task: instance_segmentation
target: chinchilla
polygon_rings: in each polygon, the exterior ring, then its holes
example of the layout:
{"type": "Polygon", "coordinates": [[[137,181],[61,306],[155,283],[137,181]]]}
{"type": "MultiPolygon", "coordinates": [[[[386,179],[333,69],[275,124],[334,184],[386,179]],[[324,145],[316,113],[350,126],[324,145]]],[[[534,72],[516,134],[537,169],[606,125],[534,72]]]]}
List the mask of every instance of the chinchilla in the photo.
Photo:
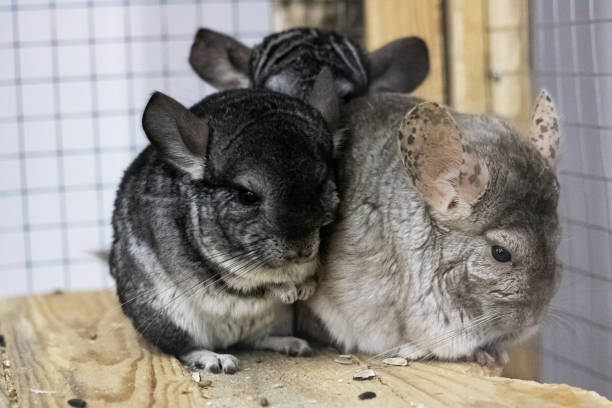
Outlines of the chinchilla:
{"type": "Polygon", "coordinates": [[[339,96],[345,100],[371,92],[391,91],[408,93],[417,88],[425,79],[429,71],[429,59],[427,47],[424,41],[417,37],[407,37],[396,40],[373,52],[367,53],[356,42],[334,31],[311,28],[293,28],[269,35],[252,49],[233,38],[208,29],[200,29],[195,37],[190,56],[190,64],[202,79],[218,89],[253,87],[270,89],[304,99],[309,94],[318,73],[326,66],[332,71],[339,96]]]}
{"type": "Polygon", "coordinates": [[[312,336],[321,338],[322,331],[312,328],[322,325],[332,341],[346,350],[412,359],[427,358],[453,359],[471,357],[487,363],[508,358],[504,350],[507,344],[535,332],[555,291],[559,275],[555,255],[559,233],[557,206],[559,185],[555,173],[559,144],[558,118],[550,97],[544,90],[537,99],[529,134],[525,137],[501,119],[487,115],[467,115],[401,94],[381,94],[355,100],[349,103],[344,114],[350,135],[338,169],[338,185],[341,202],[337,219],[321,248],[322,272],[317,291],[305,304],[317,321],[301,318],[300,326],[312,336]]]}
{"type": "Polygon", "coordinates": [[[333,141],[328,124],[335,120],[337,106],[331,73],[323,71],[315,84],[310,105],[293,97],[265,90],[231,90],[211,95],[189,109],[164,94],[155,93],[148,102],[142,121],[145,132],[151,143],[128,168],[119,187],[113,218],[114,236],[110,264],[123,310],[144,337],[163,351],[178,357],[184,364],[217,372],[234,373],[239,363],[233,355],[215,353],[231,346],[280,351],[292,355],[309,355],[310,349],[307,341],[291,336],[293,328],[293,301],[308,298],[314,291],[321,228],[332,221],[338,202],[333,165],[333,141]]]}

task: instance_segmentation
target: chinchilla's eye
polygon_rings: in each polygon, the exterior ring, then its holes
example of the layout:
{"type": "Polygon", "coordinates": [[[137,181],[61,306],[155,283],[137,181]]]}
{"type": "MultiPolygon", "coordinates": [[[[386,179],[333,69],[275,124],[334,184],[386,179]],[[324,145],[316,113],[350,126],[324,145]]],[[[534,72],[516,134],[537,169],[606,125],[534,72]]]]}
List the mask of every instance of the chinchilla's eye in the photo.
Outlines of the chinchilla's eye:
{"type": "Polygon", "coordinates": [[[254,192],[244,189],[240,189],[238,192],[238,198],[241,203],[245,205],[251,205],[255,204],[259,202],[259,198],[254,192]]]}
{"type": "Polygon", "coordinates": [[[509,262],[511,259],[511,255],[509,251],[502,247],[501,246],[493,245],[492,248],[492,256],[499,262],[509,262]]]}

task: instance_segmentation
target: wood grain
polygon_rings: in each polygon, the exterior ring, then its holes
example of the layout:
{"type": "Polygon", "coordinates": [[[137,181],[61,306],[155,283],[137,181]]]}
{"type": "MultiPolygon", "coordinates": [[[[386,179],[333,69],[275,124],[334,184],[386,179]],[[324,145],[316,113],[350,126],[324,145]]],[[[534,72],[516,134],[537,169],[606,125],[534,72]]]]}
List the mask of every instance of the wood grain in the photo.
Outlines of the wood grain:
{"type": "Polygon", "coordinates": [[[213,383],[206,387],[199,386],[177,360],[161,353],[143,341],[120,311],[116,297],[110,290],[16,298],[0,301],[0,333],[5,336],[6,347],[0,347],[1,358],[10,361],[10,367],[2,367],[0,373],[0,407],[67,407],[68,399],[79,398],[87,402],[87,407],[256,407],[263,396],[275,407],[350,407],[358,405],[394,407],[415,406],[434,407],[493,406],[497,407],[534,406],[612,407],[612,403],[594,393],[567,386],[555,386],[489,376],[492,372],[474,364],[455,364],[439,362],[413,363],[406,367],[383,366],[379,361],[355,357],[353,365],[344,365],[333,362],[337,354],[331,349],[320,349],[314,358],[288,358],[274,353],[256,352],[239,352],[243,369],[235,375],[217,375],[201,372],[202,382],[209,380],[213,383]],[[355,371],[369,364],[378,373],[374,379],[366,381],[352,380],[355,371]],[[374,400],[359,401],[358,395],[367,391],[376,392],[374,400]]]}
{"type": "Polygon", "coordinates": [[[424,83],[416,90],[415,95],[425,99],[445,103],[444,88],[444,60],[442,27],[442,13],[440,0],[365,0],[366,42],[368,49],[373,50],[393,40],[406,36],[416,35],[424,39],[428,45],[430,57],[430,74],[424,83]]]}
{"type": "Polygon", "coordinates": [[[448,34],[449,56],[448,60],[449,68],[450,104],[460,111],[470,113],[482,113],[490,110],[490,80],[488,51],[489,53],[489,39],[487,29],[487,0],[455,0],[448,3],[448,34]]]}

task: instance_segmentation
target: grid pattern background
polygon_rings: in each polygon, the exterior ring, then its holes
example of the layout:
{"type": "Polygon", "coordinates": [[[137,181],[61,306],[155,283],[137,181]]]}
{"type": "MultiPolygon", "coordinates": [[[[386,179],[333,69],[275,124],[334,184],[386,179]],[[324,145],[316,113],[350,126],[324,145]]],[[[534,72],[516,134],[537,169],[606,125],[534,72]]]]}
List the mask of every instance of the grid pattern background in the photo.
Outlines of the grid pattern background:
{"type": "Polygon", "coordinates": [[[558,0],[531,2],[534,77],[536,86],[550,90],[562,116],[562,160],[560,169],[561,191],[560,213],[562,221],[563,237],[558,254],[563,263],[563,277],[560,290],[553,302],[553,313],[560,317],[545,324],[541,338],[541,372],[543,381],[567,383],[595,390],[612,398],[612,46],[612,0],[558,0]]]}
{"type": "Polygon", "coordinates": [[[113,284],[107,267],[94,256],[93,251],[109,249],[112,234],[110,221],[116,188],[124,170],[133,158],[148,143],[140,126],[141,111],[153,90],[162,90],[188,106],[212,91],[192,71],[186,59],[197,27],[205,26],[236,36],[251,45],[269,32],[272,18],[270,0],[134,1],[127,0],[61,1],[12,0],[0,2],[0,297],[25,293],[64,289],[100,288],[113,284]]]}

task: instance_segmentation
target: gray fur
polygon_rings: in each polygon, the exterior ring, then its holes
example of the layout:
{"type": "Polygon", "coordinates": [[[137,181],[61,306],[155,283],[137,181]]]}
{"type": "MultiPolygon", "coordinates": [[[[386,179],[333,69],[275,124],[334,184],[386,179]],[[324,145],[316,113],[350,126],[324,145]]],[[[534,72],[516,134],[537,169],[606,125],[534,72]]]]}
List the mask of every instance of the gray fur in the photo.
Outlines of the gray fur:
{"type": "MultiPolygon", "coordinates": [[[[465,194],[467,210],[455,212],[455,204],[433,209],[415,179],[419,177],[402,159],[398,143],[398,129],[407,126],[402,121],[405,116],[409,126],[418,111],[412,110],[421,100],[398,94],[380,94],[351,101],[344,112],[350,136],[340,162],[338,182],[341,200],[338,221],[331,225],[322,247],[322,270],[317,292],[305,304],[319,320],[318,324],[307,317],[301,322],[302,328],[318,339],[326,331],[332,341],[346,350],[405,357],[412,359],[432,357],[454,359],[486,351],[494,355],[505,344],[535,331],[554,292],[558,277],[555,253],[559,233],[557,216],[558,184],[553,170],[533,144],[500,119],[484,115],[468,115],[451,111],[447,126],[457,126],[470,157],[486,166],[488,173],[487,186],[481,196],[465,194]],[[491,245],[502,245],[512,252],[512,262],[500,263],[491,256],[491,245]]],[[[456,176],[448,185],[455,190],[461,188],[456,176]]],[[[432,118],[418,119],[429,125],[432,118]]]]}
{"type": "Polygon", "coordinates": [[[135,327],[148,341],[190,365],[217,372],[235,373],[238,362],[232,355],[215,353],[232,346],[281,351],[293,355],[307,355],[310,351],[307,341],[292,337],[292,302],[308,298],[314,292],[321,227],[332,222],[338,199],[334,180],[332,135],[321,113],[300,100],[268,91],[252,90],[233,90],[209,96],[189,110],[165,95],[157,93],[152,96],[143,116],[143,127],[152,144],[139,155],[125,173],[118,192],[113,216],[114,238],[110,259],[111,272],[117,283],[117,291],[125,314],[131,318],[135,327]],[[253,202],[247,201],[245,190],[251,190],[260,200],[253,202]]]}

